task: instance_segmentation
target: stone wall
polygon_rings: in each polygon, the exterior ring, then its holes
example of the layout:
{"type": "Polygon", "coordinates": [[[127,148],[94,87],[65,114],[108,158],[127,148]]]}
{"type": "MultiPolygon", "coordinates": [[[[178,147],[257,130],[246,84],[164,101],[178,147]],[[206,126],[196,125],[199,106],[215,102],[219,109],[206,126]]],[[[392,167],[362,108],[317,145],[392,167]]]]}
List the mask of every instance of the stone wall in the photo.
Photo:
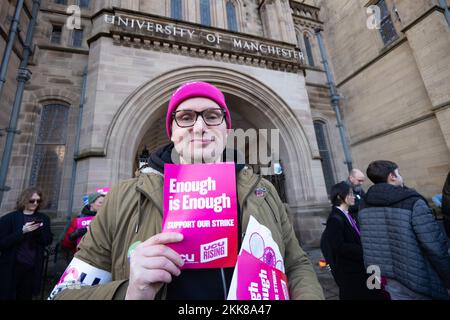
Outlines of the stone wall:
{"type": "Polygon", "coordinates": [[[412,5],[410,1],[395,1],[398,17],[393,10],[394,1],[386,1],[399,39],[384,47],[379,30],[371,30],[366,27],[366,2],[343,1],[346,2],[322,1],[322,17],[325,21],[324,34],[332,67],[338,87],[339,92],[343,98],[341,102],[345,124],[349,134],[354,165],[364,170],[372,160],[385,159],[398,162],[407,185],[415,188],[429,198],[441,190],[446,175],[450,167],[450,152],[448,138],[448,112],[450,103],[449,38],[450,28],[444,18],[443,12],[436,5],[437,1],[425,1],[412,5]]]}

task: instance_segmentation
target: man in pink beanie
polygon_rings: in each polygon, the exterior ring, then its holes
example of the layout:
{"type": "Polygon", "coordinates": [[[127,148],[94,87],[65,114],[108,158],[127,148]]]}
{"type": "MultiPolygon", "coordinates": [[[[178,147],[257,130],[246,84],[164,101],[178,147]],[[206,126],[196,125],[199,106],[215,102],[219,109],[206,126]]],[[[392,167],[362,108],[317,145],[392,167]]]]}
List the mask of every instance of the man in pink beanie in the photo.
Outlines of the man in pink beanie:
{"type": "Polygon", "coordinates": [[[231,122],[230,113],[225,101],[223,93],[216,87],[208,83],[199,81],[197,82],[189,82],[179,87],[173,94],[170,100],[166,117],[166,128],[168,136],[174,144],[174,147],[180,157],[180,163],[214,163],[222,160],[221,157],[226,144],[228,129],[231,129],[231,122]]]}

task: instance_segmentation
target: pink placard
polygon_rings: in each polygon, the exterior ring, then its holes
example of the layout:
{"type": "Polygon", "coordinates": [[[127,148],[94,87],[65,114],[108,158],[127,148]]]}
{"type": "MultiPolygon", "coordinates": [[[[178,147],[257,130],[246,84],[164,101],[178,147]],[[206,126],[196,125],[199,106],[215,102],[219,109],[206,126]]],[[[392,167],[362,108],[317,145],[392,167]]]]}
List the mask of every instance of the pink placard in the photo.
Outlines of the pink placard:
{"type": "Polygon", "coordinates": [[[222,163],[218,164],[204,164],[178,165],[166,164],[164,170],[164,204],[163,232],[176,232],[184,234],[183,242],[168,245],[181,255],[185,262],[183,269],[234,267],[237,259],[237,235],[238,231],[237,220],[236,187],[235,167],[234,163],[222,163]]]}
{"type": "Polygon", "coordinates": [[[237,300],[289,300],[289,293],[288,289],[287,278],[284,273],[273,266],[266,263],[244,250],[242,250],[238,261],[238,273],[237,300]]]}
{"type": "Polygon", "coordinates": [[[80,228],[89,227],[90,224],[92,219],[95,217],[93,216],[89,216],[87,217],[77,218],[77,226],[78,230],[80,228]]]}
{"type": "MultiPolygon", "coordinates": [[[[88,228],[91,222],[94,217],[95,216],[89,216],[87,217],[77,218],[77,229],[84,228],[88,228]]],[[[77,238],[77,246],[81,240],[82,237],[78,237],[80,238],[77,238]]]]}
{"type": "Polygon", "coordinates": [[[104,187],[100,188],[96,188],[96,192],[99,193],[106,195],[109,192],[110,188],[108,187],[104,187]]]}

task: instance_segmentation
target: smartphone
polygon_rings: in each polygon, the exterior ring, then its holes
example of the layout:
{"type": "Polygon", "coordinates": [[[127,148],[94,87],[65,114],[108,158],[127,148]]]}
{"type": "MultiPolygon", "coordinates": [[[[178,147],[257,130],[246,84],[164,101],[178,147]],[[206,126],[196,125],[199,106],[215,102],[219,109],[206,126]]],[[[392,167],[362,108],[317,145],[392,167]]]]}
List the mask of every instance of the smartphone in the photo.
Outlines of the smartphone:
{"type": "Polygon", "coordinates": [[[39,223],[43,223],[43,220],[41,219],[38,219],[34,220],[35,225],[37,223],[41,224],[39,223]]]}

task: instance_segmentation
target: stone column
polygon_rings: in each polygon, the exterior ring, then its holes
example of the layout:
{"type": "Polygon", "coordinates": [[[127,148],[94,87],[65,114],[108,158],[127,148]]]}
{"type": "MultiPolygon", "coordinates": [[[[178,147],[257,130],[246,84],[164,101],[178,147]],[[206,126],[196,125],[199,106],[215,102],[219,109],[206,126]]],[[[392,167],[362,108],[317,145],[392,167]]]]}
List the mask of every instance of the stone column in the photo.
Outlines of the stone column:
{"type": "Polygon", "coordinates": [[[121,0],[104,0],[100,1],[95,1],[93,2],[94,8],[94,12],[100,11],[102,9],[106,8],[121,7],[121,0]]]}
{"type": "Polygon", "coordinates": [[[212,24],[216,27],[226,29],[227,29],[227,19],[225,2],[223,1],[213,1],[211,2],[212,24]]]}
{"type": "Polygon", "coordinates": [[[139,11],[139,0],[122,0],[121,3],[121,8],[126,9],[132,10],[139,11]]]}
{"type": "Polygon", "coordinates": [[[184,19],[187,21],[195,23],[200,23],[200,17],[199,2],[196,0],[187,0],[183,2],[183,9],[184,19]]]}
{"type": "Polygon", "coordinates": [[[264,33],[266,37],[276,40],[279,40],[290,43],[295,44],[297,43],[292,14],[292,10],[287,0],[265,0],[260,9],[261,18],[263,26],[264,33]]]}

